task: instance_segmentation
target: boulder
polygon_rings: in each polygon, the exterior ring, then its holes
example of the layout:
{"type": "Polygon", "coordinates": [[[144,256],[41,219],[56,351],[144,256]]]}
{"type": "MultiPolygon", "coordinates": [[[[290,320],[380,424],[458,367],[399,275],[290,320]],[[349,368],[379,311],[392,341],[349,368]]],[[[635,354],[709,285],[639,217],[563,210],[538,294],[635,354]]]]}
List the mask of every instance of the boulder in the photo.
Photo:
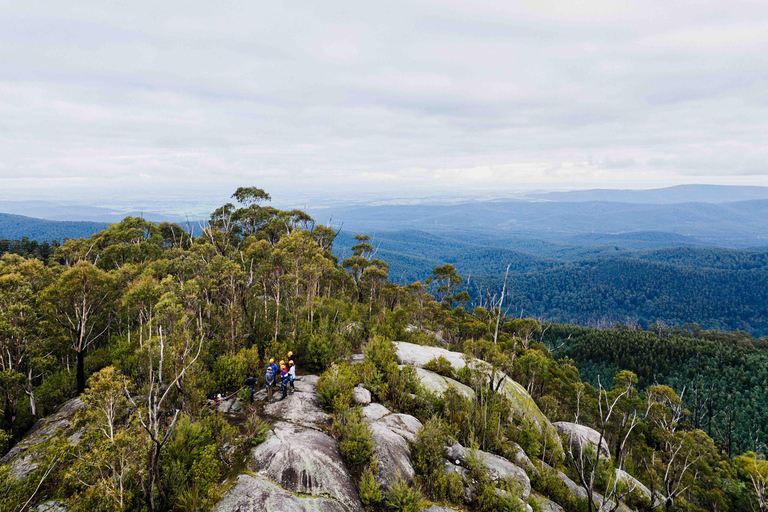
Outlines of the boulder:
{"type": "MultiPolygon", "coordinates": [[[[524,501],[528,499],[531,489],[530,480],[526,472],[506,459],[490,453],[479,450],[477,450],[477,455],[488,469],[491,479],[496,483],[506,480],[512,480],[518,484],[521,496],[524,501]]],[[[469,468],[468,460],[471,450],[465,448],[456,442],[453,446],[446,447],[446,457],[452,462],[465,468],[469,468]]]]}
{"type": "Polygon", "coordinates": [[[358,496],[353,480],[347,470],[335,440],[323,432],[291,423],[279,421],[272,428],[264,442],[252,449],[248,468],[290,492],[317,497],[330,497],[342,505],[345,512],[361,512],[363,508],[358,496]]]}
{"type": "Polygon", "coordinates": [[[358,385],[353,391],[352,399],[355,404],[364,406],[370,404],[372,399],[371,392],[367,389],[361,385],[358,385]]]}
{"type": "Polygon", "coordinates": [[[509,401],[512,407],[512,416],[516,418],[524,418],[530,421],[537,427],[540,432],[551,426],[549,419],[543,414],[533,399],[527,392],[524,387],[515,381],[509,378],[505,378],[500,390],[509,401]]]}
{"type": "Polygon", "coordinates": [[[380,404],[376,403],[372,403],[362,408],[362,413],[365,419],[371,421],[375,421],[392,413],[386,407],[380,404]]]}
{"type": "Polygon", "coordinates": [[[411,461],[411,455],[408,443],[404,438],[380,422],[374,422],[370,425],[376,460],[378,461],[379,469],[375,476],[376,480],[383,488],[387,489],[396,482],[399,476],[406,480],[412,478],[415,474],[411,461]]]}
{"type": "Polygon", "coordinates": [[[536,502],[539,506],[539,509],[543,512],[566,512],[561,506],[554,502],[536,493],[531,493],[531,500],[536,502]]]}
{"type": "Polygon", "coordinates": [[[285,400],[278,400],[268,403],[264,408],[264,412],[272,417],[311,427],[320,424],[330,422],[330,416],[322,410],[316,391],[317,376],[309,375],[300,380],[295,381],[295,392],[287,396],[285,400]]]}
{"type": "Polygon", "coordinates": [[[70,444],[77,444],[82,433],[74,430],[72,422],[76,413],[86,405],[77,397],[66,402],[53,414],[45,418],[38,420],[26,436],[20,441],[6,454],[0,460],[0,464],[6,464],[10,462],[11,466],[10,476],[15,480],[22,480],[39,467],[38,461],[39,455],[37,451],[38,445],[54,437],[61,430],[62,436],[67,438],[70,444]]]}
{"type": "Polygon", "coordinates": [[[651,501],[651,491],[644,484],[628,473],[620,469],[616,469],[616,477],[617,481],[627,486],[627,490],[633,493],[637,492],[643,495],[647,500],[651,501]]]}
{"type": "Polygon", "coordinates": [[[449,388],[454,389],[470,400],[474,400],[475,394],[471,388],[455,380],[421,368],[416,369],[421,384],[425,390],[440,395],[444,394],[449,388]]]}
{"type": "Polygon", "coordinates": [[[432,505],[428,507],[423,509],[423,512],[458,512],[458,510],[453,508],[440,506],[438,505],[432,504],[432,505]]]}
{"type": "Polygon", "coordinates": [[[45,502],[38,505],[34,510],[36,512],[68,512],[67,506],[58,501],[54,500],[50,500],[45,502]]]}
{"type": "Polygon", "coordinates": [[[514,463],[521,468],[527,471],[527,470],[534,469],[534,466],[532,462],[521,446],[516,443],[510,441],[512,449],[515,453],[513,460],[514,463]]]}
{"type": "Polygon", "coordinates": [[[425,346],[404,342],[395,342],[397,356],[401,363],[409,366],[424,367],[428,362],[441,356],[445,357],[451,364],[457,370],[466,366],[463,353],[454,352],[438,347],[425,346]]]}
{"type": "Polygon", "coordinates": [[[600,433],[589,427],[569,422],[557,422],[553,424],[556,428],[564,441],[564,449],[568,450],[569,447],[573,448],[575,456],[580,456],[583,447],[586,443],[596,449],[599,441],[601,451],[606,457],[610,459],[610,453],[607,441],[601,438],[600,433]]]}
{"type": "MultiPolygon", "coordinates": [[[[430,361],[441,356],[445,357],[455,369],[461,369],[467,365],[464,354],[447,350],[442,348],[418,345],[404,342],[395,342],[398,358],[402,364],[422,368],[430,361]]],[[[514,417],[524,417],[535,424],[540,432],[551,425],[548,419],[540,410],[533,399],[521,385],[510,378],[506,376],[500,390],[511,403],[514,417]]],[[[478,360],[471,360],[472,364],[480,368],[489,367],[488,363],[478,360]]]]}
{"type": "Polygon", "coordinates": [[[412,442],[416,442],[416,435],[423,425],[418,419],[410,415],[397,413],[398,414],[389,414],[377,420],[376,423],[384,425],[397,434],[412,442]]]}
{"type": "Polygon", "coordinates": [[[587,497],[587,493],[585,489],[572,480],[566,475],[562,471],[556,470],[547,464],[541,461],[536,461],[539,466],[538,471],[542,471],[546,474],[551,474],[558,478],[566,487],[573,496],[578,499],[583,499],[587,497]]]}
{"type": "Polygon", "coordinates": [[[349,509],[339,502],[326,497],[299,497],[260,477],[244,474],[239,476],[236,485],[227,492],[215,508],[215,512],[348,512],[349,509]]]}

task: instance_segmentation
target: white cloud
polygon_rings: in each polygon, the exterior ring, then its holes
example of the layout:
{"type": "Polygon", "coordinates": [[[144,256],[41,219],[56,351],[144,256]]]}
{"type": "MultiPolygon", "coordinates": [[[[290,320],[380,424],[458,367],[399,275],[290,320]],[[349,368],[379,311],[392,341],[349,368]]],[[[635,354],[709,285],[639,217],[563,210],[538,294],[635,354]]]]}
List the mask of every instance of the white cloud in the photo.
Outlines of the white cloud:
{"type": "Polygon", "coordinates": [[[213,4],[209,2],[133,2],[129,3],[21,2],[5,6],[0,27],[0,196],[72,193],[53,180],[66,180],[70,187],[146,193],[138,177],[149,176],[159,191],[180,182],[204,193],[250,183],[282,190],[340,193],[374,189],[393,193],[461,187],[586,186],[698,181],[764,184],[768,172],[767,127],[768,6],[751,2],[640,2],[605,0],[527,2],[446,0],[378,4],[331,1],[282,4],[213,4]]]}

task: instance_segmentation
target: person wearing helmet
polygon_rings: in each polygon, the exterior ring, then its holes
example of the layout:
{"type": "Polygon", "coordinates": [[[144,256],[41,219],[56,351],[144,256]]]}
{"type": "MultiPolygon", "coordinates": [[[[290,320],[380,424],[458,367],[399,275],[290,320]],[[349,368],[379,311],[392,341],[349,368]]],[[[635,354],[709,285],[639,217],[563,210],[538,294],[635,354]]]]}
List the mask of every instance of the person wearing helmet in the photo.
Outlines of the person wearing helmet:
{"type": "Polygon", "coordinates": [[[290,379],[288,371],[284,363],[281,367],[281,376],[282,392],[282,396],[281,400],[287,398],[287,392],[290,379]]]}
{"type": "Polygon", "coordinates": [[[273,389],[275,382],[276,377],[276,373],[274,369],[274,359],[270,359],[270,361],[266,368],[265,374],[265,378],[267,393],[267,399],[269,402],[272,398],[273,389]]]}
{"type": "Polygon", "coordinates": [[[256,391],[255,389],[256,383],[257,382],[252,373],[249,373],[249,375],[245,382],[245,387],[249,389],[250,391],[249,395],[250,397],[250,404],[253,404],[254,395],[256,391]]]}
{"type": "Polygon", "coordinates": [[[287,353],[287,357],[289,365],[290,367],[290,363],[293,363],[295,366],[295,360],[294,355],[292,351],[290,351],[287,353]]]}
{"type": "Polygon", "coordinates": [[[294,385],[295,375],[295,366],[293,360],[289,360],[288,365],[288,369],[290,385],[291,391],[289,392],[293,393],[295,389],[294,385]]]}

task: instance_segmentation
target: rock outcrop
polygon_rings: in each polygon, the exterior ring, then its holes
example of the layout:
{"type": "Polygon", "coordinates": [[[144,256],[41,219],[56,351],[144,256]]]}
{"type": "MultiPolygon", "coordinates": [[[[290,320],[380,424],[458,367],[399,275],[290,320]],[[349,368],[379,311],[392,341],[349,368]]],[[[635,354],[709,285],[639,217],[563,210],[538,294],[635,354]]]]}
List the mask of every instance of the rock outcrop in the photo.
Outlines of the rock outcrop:
{"type": "Polygon", "coordinates": [[[391,413],[391,411],[384,406],[377,403],[373,403],[369,405],[362,408],[363,417],[371,421],[375,421],[391,413]]]}
{"type": "MultiPolygon", "coordinates": [[[[521,385],[508,377],[504,377],[504,381],[500,390],[509,401],[513,409],[513,416],[517,418],[525,418],[534,424],[541,431],[551,426],[549,420],[541,411],[533,399],[521,385]]],[[[404,342],[396,342],[395,344],[398,358],[402,364],[422,368],[430,361],[441,356],[446,358],[455,369],[461,369],[467,365],[464,354],[454,352],[438,347],[423,346],[404,342]]],[[[478,367],[488,367],[487,363],[479,360],[471,360],[470,362],[478,367]]]]}
{"type": "Polygon", "coordinates": [[[264,407],[265,414],[280,419],[309,427],[313,427],[319,424],[324,424],[330,421],[330,416],[322,410],[316,388],[318,377],[313,375],[309,375],[295,381],[295,392],[288,395],[285,400],[275,400],[264,407]]]}
{"type": "Polygon", "coordinates": [[[237,483],[215,507],[215,512],[348,512],[346,508],[339,502],[327,497],[303,497],[297,496],[260,477],[243,474],[238,476],[237,483]]]}
{"type": "Polygon", "coordinates": [[[641,482],[627,472],[617,468],[616,473],[616,479],[621,483],[625,485],[629,491],[638,493],[644,496],[647,500],[651,500],[651,490],[641,482]]]}
{"type": "Polygon", "coordinates": [[[67,438],[71,444],[76,444],[79,440],[81,432],[76,432],[72,424],[75,414],[86,405],[77,397],[66,402],[53,414],[36,422],[30,432],[0,459],[0,464],[11,463],[11,479],[22,480],[39,467],[38,461],[39,457],[38,450],[40,444],[51,439],[60,432],[62,436],[67,438]]]}
{"type": "MultiPolygon", "coordinates": [[[[276,420],[264,441],[252,449],[246,466],[254,473],[239,475],[236,485],[228,491],[216,507],[216,512],[253,512],[262,510],[308,512],[362,512],[363,508],[353,480],[344,463],[336,441],[321,429],[328,424],[330,417],[321,408],[316,392],[317,376],[305,376],[295,381],[296,391],[284,400],[276,400],[265,405],[264,412],[276,420]]],[[[259,395],[263,400],[265,393],[261,390],[259,395]]]]}
{"type": "Polygon", "coordinates": [[[288,491],[317,497],[328,496],[341,503],[348,512],[363,510],[354,483],[344,463],[335,440],[325,433],[299,425],[282,421],[275,424],[264,442],[252,449],[248,468],[288,491]]]}
{"type": "Polygon", "coordinates": [[[382,423],[375,421],[370,424],[376,459],[380,468],[375,476],[376,481],[386,490],[397,481],[398,476],[404,479],[410,479],[416,474],[411,462],[410,447],[404,437],[398,434],[382,423]]]}
{"type": "Polygon", "coordinates": [[[554,502],[536,493],[532,493],[531,500],[536,502],[539,506],[539,509],[543,512],[566,512],[561,506],[554,502]]]}
{"type": "Polygon", "coordinates": [[[412,416],[404,414],[393,414],[385,407],[379,404],[371,404],[363,408],[363,417],[370,425],[376,458],[379,465],[379,470],[375,476],[376,480],[383,488],[388,489],[400,476],[404,479],[411,478],[416,474],[411,462],[411,455],[409,441],[414,443],[417,434],[422,425],[420,421],[412,416]]]}
{"type": "Polygon", "coordinates": [[[471,388],[455,380],[421,368],[416,369],[421,384],[426,391],[441,395],[445,393],[449,389],[454,389],[470,400],[474,400],[475,394],[471,388]]]}
{"type": "Polygon", "coordinates": [[[367,389],[361,385],[354,388],[352,397],[352,401],[357,405],[361,405],[364,406],[370,404],[372,400],[371,392],[367,389]]]}
{"type": "Polygon", "coordinates": [[[457,370],[466,366],[463,353],[454,352],[438,347],[426,346],[403,342],[395,342],[396,349],[398,358],[402,364],[419,368],[423,368],[428,362],[441,356],[448,360],[453,367],[457,370]]]}
{"type": "MultiPolygon", "coordinates": [[[[523,500],[527,500],[531,491],[530,479],[524,470],[505,459],[493,454],[479,450],[476,453],[488,470],[491,478],[495,483],[508,480],[516,482],[519,487],[520,495],[523,500]]],[[[471,455],[471,451],[457,443],[446,448],[446,456],[453,464],[469,469],[469,464],[468,459],[471,455]]]]}
{"type": "Polygon", "coordinates": [[[557,428],[566,451],[570,448],[573,448],[575,456],[579,457],[584,446],[588,445],[597,450],[598,443],[600,443],[600,449],[604,456],[610,459],[610,453],[607,441],[601,438],[600,433],[589,427],[569,422],[557,422],[552,424],[557,428]]]}
{"type": "Polygon", "coordinates": [[[40,504],[35,507],[34,512],[68,512],[67,506],[58,501],[54,500],[50,500],[40,504]]]}
{"type": "Polygon", "coordinates": [[[416,441],[416,436],[422,425],[420,421],[411,415],[395,413],[397,414],[389,414],[377,420],[377,423],[384,425],[391,430],[409,441],[414,442],[416,441]]]}

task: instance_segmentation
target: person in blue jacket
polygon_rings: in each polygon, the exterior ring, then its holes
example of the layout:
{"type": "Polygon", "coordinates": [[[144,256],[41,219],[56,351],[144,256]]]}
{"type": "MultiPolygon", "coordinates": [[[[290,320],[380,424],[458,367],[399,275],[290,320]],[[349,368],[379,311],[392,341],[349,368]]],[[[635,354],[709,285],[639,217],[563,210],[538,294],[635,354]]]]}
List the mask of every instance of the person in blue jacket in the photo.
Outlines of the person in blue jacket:
{"type": "Polygon", "coordinates": [[[281,367],[281,376],[282,392],[282,396],[281,400],[287,398],[287,393],[288,387],[290,383],[290,376],[287,369],[284,364],[281,367]]]}
{"type": "Polygon", "coordinates": [[[272,399],[273,389],[277,376],[276,366],[274,363],[274,359],[270,359],[269,363],[266,368],[265,375],[265,380],[267,392],[267,401],[270,401],[272,399]]]}

